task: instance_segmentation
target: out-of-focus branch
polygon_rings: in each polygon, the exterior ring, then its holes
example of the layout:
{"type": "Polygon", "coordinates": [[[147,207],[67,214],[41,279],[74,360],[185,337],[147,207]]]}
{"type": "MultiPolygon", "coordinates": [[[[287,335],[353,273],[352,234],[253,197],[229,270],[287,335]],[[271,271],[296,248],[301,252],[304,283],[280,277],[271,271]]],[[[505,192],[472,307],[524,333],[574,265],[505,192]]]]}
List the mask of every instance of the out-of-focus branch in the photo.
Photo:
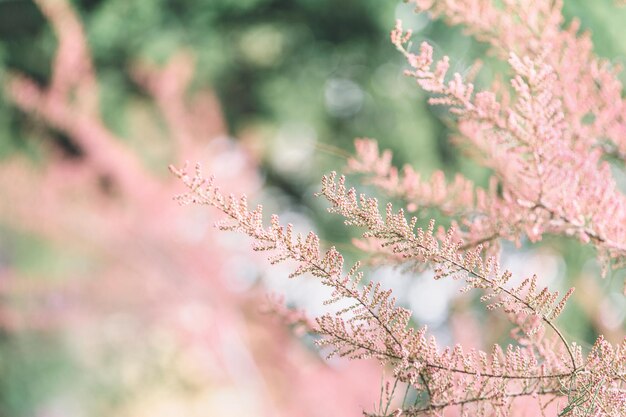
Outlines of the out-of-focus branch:
{"type": "Polygon", "coordinates": [[[218,100],[212,92],[204,90],[195,92],[190,99],[185,99],[194,73],[195,64],[193,55],[186,51],[182,51],[171,57],[164,68],[159,68],[147,62],[137,62],[132,69],[132,74],[135,80],[141,85],[153,96],[158,107],[166,121],[170,132],[177,144],[180,152],[179,159],[183,159],[191,155],[199,139],[206,140],[226,134],[226,128],[223,122],[223,116],[218,100]]]}
{"type": "Polygon", "coordinates": [[[94,70],[88,50],[86,38],[75,12],[67,1],[61,0],[38,0],[37,3],[51,23],[59,42],[58,53],[55,58],[52,71],[52,78],[48,87],[41,87],[25,75],[17,74],[9,77],[7,88],[9,98],[24,112],[36,115],[47,125],[58,130],[71,138],[84,154],[86,159],[102,174],[110,178],[124,194],[146,195],[155,191],[157,185],[141,165],[139,161],[123,144],[123,140],[111,132],[104,124],[98,110],[98,96],[94,70]]]}

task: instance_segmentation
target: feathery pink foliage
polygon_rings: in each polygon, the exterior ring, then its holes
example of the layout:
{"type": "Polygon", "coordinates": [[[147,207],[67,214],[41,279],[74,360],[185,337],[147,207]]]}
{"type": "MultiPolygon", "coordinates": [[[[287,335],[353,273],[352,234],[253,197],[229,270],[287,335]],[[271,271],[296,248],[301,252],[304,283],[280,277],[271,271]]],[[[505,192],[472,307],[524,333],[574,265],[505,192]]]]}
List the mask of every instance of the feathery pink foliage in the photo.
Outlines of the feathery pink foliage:
{"type": "Polygon", "coordinates": [[[291,225],[281,226],[276,215],[272,216],[271,226],[264,227],[261,206],[249,211],[246,197],[224,196],[211,180],[205,180],[197,167],[195,174],[189,175],[185,169],[173,171],[191,191],[177,198],[183,204],[194,203],[215,206],[229,217],[219,225],[221,229],[242,232],[253,238],[255,250],[272,252],[269,258],[272,264],[292,259],[297,265],[292,277],[308,273],[319,278],[322,284],[334,289],[328,304],[347,299],[352,303],[333,315],[328,314],[317,318],[318,332],[324,337],[318,344],[332,347],[331,354],[357,359],[373,357],[394,368],[394,377],[418,390],[428,392],[429,402],[425,408],[405,409],[407,415],[434,413],[454,405],[462,405],[482,413],[503,413],[515,397],[544,395],[556,398],[566,395],[566,387],[592,386],[602,381],[607,391],[591,397],[577,388],[583,407],[609,410],[604,416],[624,409],[623,396],[614,396],[613,392],[624,393],[620,386],[626,366],[626,340],[616,349],[601,338],[586,359],[577,346],[566,341],[553,322],[561,311],[571,291],[560,300],[546,288],[537,291],[536,277],[526,279],[517,287],[506,287],[511,274],[507,271],[501,272],[494,258],[483,260],[480,255],[480,248],[463,252],[451,232],[442,241],[433,235],[433,222],[427,231],[415,227],[416,217],[408,223],[402,211],[396,212],[388,204],[384,218],[380,212],[377,201],[362,195],[358,198],[354,189],[346,189],[342,178],[337,180],[334,174],[323,179],[321,193],[331,204],[330,210],[346,218],[346,224],[366,228],[364,236],[379,239],[406,258],[434,264],[437,278],[451,277],[465,280],[468,288],[479,288],[487,291],[482,301],[490,301],[489,309],[504,308],[523,335],[517,347],[509,346],[504,352],[497,344],[491,354],[474,350],[467,352],[459,345],[441,350],[433,338],[426,335],[426,328],[416,330],[409,326],[410,311],[398,306],[390,292],[373,280],[361,287],[364,276],[358,263],[345,272],[343,258],[335,248],[321,252],[318,237],[312,232],[305,236],[294,233],[291,225]],[[545,337],[540,321],[545,322],[555,333],[555,337],[545,337]]]}
{"type": "Polygon", "coordinates": [[[507,223],[517,229],[515,239],[523,232],[532,240],[538,240],[545,233],[575,236],[583,242],[593,242],[605,267],[612,261],[617,269],[623,265],[626,254],[626,198],[618,189],[608,163],[602,159],[607,154],[625,162],[624,148],[626,143],[626,107],[616,69],[594,55],[589,34],[578,35],[579,24],[576,20],[566,29],[562,29],[561,1],[506,1],[502,8],[489,1],[449,1],[435,2],[417,0],[417,6],[445,19],[451,24],[461,24],[475,37],[489,43],[500,56],[507,56],[514,75],[511,80],[512,93],[501,89],[474,93],[474,85],[464,82],[460,74],[453,74],[450,81],[445,81],[449,66],[447,57],[433,64],[432,48],[423,42],[417,55],[404,48],[409,40],[399,23],[391,34],[392,42],[406,56],[411,68],[408,72],[425,91],[434,94],[430,103],[449,106],[452,112],[458,115],[458,128],[460,137],[482,153],[484,164],[493,169],[495,178],[502,187],[503,203],[525,220],[507,223]]]}
{"type": "MultiPolygon", "coordinates": [[[[412,328],[410,311],[398,305],[391,291],[366,278],[358,263],[346,269],[342,255],[333,247],[324,252],[316,234],[296,235],[291,225],[282,226],[275,214],[269,227],[263,224],[261,206],[249,210],[246,197],[225,196],[197,167],[195,172],[171,168],[189,189],[178,201],[213,206],[228,216],[219,228],[244,233],[253,239],[254,250],[268,251],[270,262],[295,261],[295,275],[311,274],[333,290],[327,303],[348,302],[348,307],[316,319],[321,346],[329,346],[332,354],[358,359],[374,357],[392,370],[394,378],[416,391],[422,403],[389,411],[389,403],[368,416],[451,415],[500,416],[552,412],[561,416],[597,416],[614,417],[626,415],[626,338],[614,347],[601,336],[586,355],[580,346],[567,340],[555,322],[574,289],[562,296],[539,285],[540,277],[530,276],[513,285],[511,272],[500,269],[497,244],[502,238],[519,243],[523,237],[536,242],[545,234],[572,236],[595,247],[606,266],[621,267],[626,257],[626,199],[618,189],[605,158],[608,154],[624,161],[626,109],[616,71],[593,54],[589,34],[579,35],[577,21],[562,29],[561,1],[415,0],[416,5],[453,24],[463,24],[475,38],[490,43],[498,55],[507,58],[513,74],[509,88],[495,85],[491,91],[477,92],[459,73],[448,77],[449,58],[434,61],[432,46],[422,42],[418,54],[410,51],[410,34],[403,31],[400,21],[391,33],[391,41],[405,56],[411,69],[406,72],[431,96],[430,104],[447,106],[457,119],[459,136],[479,152],[482,163],[494,171],[487,191],[459,175],[449,184],[441,172],[424,182],[413,168],[405,167],[401,173],[392,165],[389,151],[380,152],[374,140],[357,140],[357,155],[349,161],[347,170],[366,175],[366,181],[407,202],[406,210],[387,205],[381,210],[378,201],[345,186],[345,179],[333,173],[323,177],[320,195],[330,203],[329,211],[344,217],[345,224],[363,229],[361,247],[371,248],[390,262],[435,269],[435,279],[450,278],[465,281],[464,290],[480,289],[488,309],[502,311],[513,323],[515,344],[503,348],[496,344],[490,352],[456,346],[440,347],[425,327],[412,328]],[[455,220],[449,229],[436,228],[433,220],[426,229],[418,227],[419,219],[405,214],[433,207],[455,220]],[[520,399],[531,402],[534,408],[520,407],[520,399]]],[[[395,389],[384,388],[385,398],[391,398],[395,389]]]]}

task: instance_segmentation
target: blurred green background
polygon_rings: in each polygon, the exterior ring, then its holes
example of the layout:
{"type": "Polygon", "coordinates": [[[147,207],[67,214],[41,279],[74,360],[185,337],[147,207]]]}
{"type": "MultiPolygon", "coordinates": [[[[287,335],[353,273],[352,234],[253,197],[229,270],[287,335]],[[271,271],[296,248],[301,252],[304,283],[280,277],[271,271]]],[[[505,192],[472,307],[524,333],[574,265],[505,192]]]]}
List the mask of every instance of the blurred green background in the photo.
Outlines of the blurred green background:
{"type": "MultiPolygon", "coordinates": [[[[478,56],[486,62],[477,83],[486,86],[497,71],[506,71],[506,66],[486,55],[487,47],[468,38],[460,30],[412,13],[412,6],[389,0],[182,0],[85,0],[73,2],[82,17],[100,82],[103,117],[109,128],[122,137],[133,135],[126,110],[145,95],[129,76],[129,67],[138,57],[161,63],[180,49],[190,50],[198,59],[194,85],[214,88],[222,105],[231,137],[256,143],[261,157],[261,168],[269,195],[280,195],[280,206],[270,201],[268,210],[296,211],[311,219],[325,240],[345,246],[354,233],[340,226],[340,220],[326,216],[323,203],[311,198],[322,173],[343,167],[345,160],[340,149],[351,154],[354,137],[374,137],[382,147],[394,150],[394,163],[410,163],[426,175],[443,168],[448,174],[460,171],[482,184],[489,173],[463,156],[448,141],[450,118],[444,109],[428,107],[425,96],[402,72],[406,63],[390,44],[388,33],[398,17],[415,32],[415,41],[430,40],[439,55],[450,55],[453,71],[466,72],[478,56]]],[[[102,394],[93,401],[92,416],[112,411],[108,405],[129,394],[115,383],[117,377],[103,378],[87,375],[54,334],[34,332],[19,335],[0,329],[0,416],[35,416],[40,402],[70,388],[78,395],[87,385],[102,394]]],[[[57,41],[37,6],[28,0],[0,0],[0,82],[11,72],[21,72],[46,85],[57,41]]],[[[513,256],[510,265],[523,264],[529,259],[549,259],[562,287],[582,279],[594,279],[608,301],[606,308],[617,313],[617,326],[623,329],[625,304],[619,295],[624,272],[615,272],[605,281],[600,281],[592,252],[571,241],[549,239],[536,247],[522,249],[523,262],[513,256]]],[[[583,28],[591,30],[596,52],[616,64],[626,63],[626,42],[622,32],[626,24],[626,10],[617,8],[611,0],[566,0],[565,18],[579,17],[583,28]]],[[[3,223],[0,236],[0,268],[57,270],[62,277],[65,254],[3,223]]],[[[0,163],[19,152],[37,161],[43,157],[39,150],[41,125],[0,97],[0,163]]],[[[597,332],[581,299],[573,302],[561,320],[569,336],[590,344],[597,332]]],[[[63,153],[81,153],[66,138],[52,131],[48,136],[63,153]]],[[[150,161],[155,170],[165,172],[166,155],[150,161]]],[[[435,319],[435,326],[445,326],[448,315],[435,319]]]]}

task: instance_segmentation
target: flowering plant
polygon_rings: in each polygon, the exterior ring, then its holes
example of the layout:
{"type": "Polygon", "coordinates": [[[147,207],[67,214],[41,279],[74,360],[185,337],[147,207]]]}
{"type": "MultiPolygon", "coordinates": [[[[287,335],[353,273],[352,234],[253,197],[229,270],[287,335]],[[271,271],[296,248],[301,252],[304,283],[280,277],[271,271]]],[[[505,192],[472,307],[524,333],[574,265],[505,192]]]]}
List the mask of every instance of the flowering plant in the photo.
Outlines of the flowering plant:
{"type": "Polygon", "coordinates": [[[441,348],[425,327],[413,328],[410,311],[397,305],[396,298],[374,278],[367,280],[359,262],[344,269],[344,258],[335,247],[322,251],[317,234],[299,235],[273,215],[269,227],[263,223],[261,205],[250,210],[246,197],[224,196],[212,179],[204,178],[199,167],[193,172],[171,168],[189,189],[178,201],[214,206],[227,216],[219,228],[244,233],[253,239],[254,250],[269,252],[272,264],[291,259],[297,265],[290,277],[311,274],[333,291],[326,303],[348,302],[347,308],[317,317],[311,329],[322,336],[318,343],[331,348],[331,354],[356,359],[375,358],[394,371],[394,389],[385,389],[378,408],[367,415],[469,415],[484,416],[528,413],[567,416],[626,416],[626,338],[616,347],[600,336],[588,353],[566,338],[556,322],[574,288],[563,296],[540,285],[541,277],[514,277],[500,266],[499,244],[502,240],[535,242],[547,234],[573,237],[595,248],[604,271],[623,266],[626,259],[626,198],[618,188],[606,157],[626,161],[626,107],[616,69],[593,54],[589,34],[580,34],[577,20],[564,28],[560,1],[541,0],[525,1],[414,0],[417,8],[453,25],[463,25],[472,36],[489,44],[497,56],[506,57],[511,68],[510,87],[499,83],[480,93],[458,73],[448,77],[449,59],[433,60],[433,46],[423,42],[416,53],[411,51],[411,33],[403,30],[400,21],[391,33],[391,42],[406,58],[410,68],[407,72],[430,97],[430,104],[447,106],[456,118],[457,141],[469,144],[480,162],[492,170],[489,189],[482,189],[460,174],[449,184],[441,172],[424,182],[411,166],[400,171],[391,164],[392,156],[388,150],[381,153],[375,140],[356,140],[356,155],[348,161],[347,172],[361,174],[366,181],[407,204],[398,210],[389,202],[382,210],[377,200],[346,186],[345,177],[332,173],[323,177],[319,196],[328,200],[330,212],[343,217],[346,225],[363,229],[360,245],[381,261],[416,268],[433,267],[436,279],[464,280],[464,291],[480,289],[488,309],[502,311],[514,325],[514,344],[503,347],[495,345],[490,353],[457,345],[441,348]],[[419,227],[422,208],[436,208],[453,220],[451,228],[436,227],[432,219],[427,227],[419,227]],[[414,406],[390,406],[398,382],[417,392],[414,406]]]}

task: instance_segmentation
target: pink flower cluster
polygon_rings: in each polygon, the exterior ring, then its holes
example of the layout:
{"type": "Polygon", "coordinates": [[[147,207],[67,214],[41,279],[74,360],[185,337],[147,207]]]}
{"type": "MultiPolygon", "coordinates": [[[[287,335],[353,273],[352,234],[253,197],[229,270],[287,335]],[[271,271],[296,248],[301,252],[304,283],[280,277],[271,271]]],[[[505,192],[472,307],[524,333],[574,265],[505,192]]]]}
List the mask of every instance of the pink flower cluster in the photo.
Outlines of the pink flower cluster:
{"type": "Polygon", "coordinates": [[[348,171],[365,175],[365,180],[407,204],[397,211],[390,203],[381,209],[378,201],[345,186],[345,178],[334,173],[323,177],[320,195],[330,203],[329,211],[343,217],[346,225],[363,229],[361,247],[373,251],[382,262],[434,269],[436,279],[451,278],[465,281],[465,290],[480,289],[488,309],[502,311],[513,323],[515,343],[504,348],[495,345],[490,353],[456,346],[441,348],[425,327],[417,329],[410,325],[411,312],[398,305],[392,294],[373,278],[367,280],[359,262],[345,272],[343,257],[334,247],[323,252],[316,234],[299,235],[273,215],[270,228],[263,225],[261,207],[249,210],[246,198],[225,197],[200,171],[173,170],[190,190],[179,201],[214,206],[229,217],[220,227],[250,235],[257,250],[269,251],[272,263],[290,260],[297,264],[294,276],[310,273],[333,291],[328,303],[347,302],[348,307],[316,319],[321,346],[331,346],[331,354],[356,359],[374,357],[393,371],[394,379],[414,390],[418,399],[414,406],[402,406],[390,412],[389,402],[368,415],[383,416],[451,415],[499,416],[514,415],[520,408],[518,398],[535,403],[534,413],[545,415],[548,409],[560,416],[595,416],[614,417],[626,415],[626,338],[615,347],[601,336],[585,355],[579,345],[568,340],[555,322],[574,290],[570,289],[564,296],[539,285],[541,277],[531,276],[512,284],[512,273],[500,268],[498,242],[504,239],[520,243],[524,237],[533,242],[548,234],[573,237],[596,248],[603,265],[618,268],[626,262],[626,196],[619,190],[606,157],[616,158],[621,165],[626,161],[626,105],[615,69],[593,54],[589,34],[580,34],[577,21],[564,29],[560,1],[415,0],[417,7],[454,24],[462,24],[475,38],[489,43],[500,57],[506,57],[511,68],[510,87],[495,85],[488,91],[479,92],[459,74],[447,75],[450,65],[447,56],[435,62],[431,45],[422,42],[417,53],[410,50],[410,33],[403,31],[400,21],[391,33],[392,42],[405,56],[411,69],[406,72],[431,96],[430,104],[447,106],[457,119],[458,139],[472,146],[483,164],[494,172],[486,191],[460,175],[449,183],[441,171],[426,181],[410,166],[400,171],[391,164],[392,153],[379,150],[375,140],[357,140],[357,155],[348,162],[348,171]],[[433,220],[423,229],[419,217],[425,208],[434,208],[453,219],[452,228],[436,228],[433,220]]]}

